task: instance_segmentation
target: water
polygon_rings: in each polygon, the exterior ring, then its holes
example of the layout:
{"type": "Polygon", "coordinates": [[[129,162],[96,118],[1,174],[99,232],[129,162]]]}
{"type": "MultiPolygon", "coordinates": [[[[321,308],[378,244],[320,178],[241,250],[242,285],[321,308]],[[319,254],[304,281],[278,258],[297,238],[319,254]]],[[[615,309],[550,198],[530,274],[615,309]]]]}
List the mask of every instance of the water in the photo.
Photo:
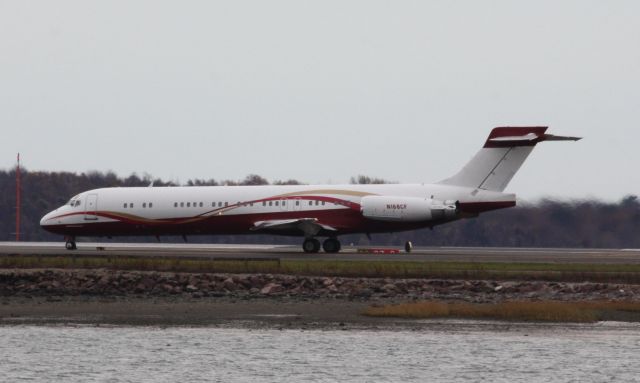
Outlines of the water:
{"type": "Polygon", "coordinates": [[[30,381],[99,382],[198,382],[202,381],[223,382],[332,382],[414,382],[437,381],[456,382],[479,381],[504,382],[567,382],[640,381],[640,326],[636,324],[605,323],[581,326],[539,325],[510,326],[485,323],[434,323],[426,329],[393,331],[355,330],[346,331],[203,328],[185,328],[62,326],[0,326],[0,380],[10,382],[30,381]]]}

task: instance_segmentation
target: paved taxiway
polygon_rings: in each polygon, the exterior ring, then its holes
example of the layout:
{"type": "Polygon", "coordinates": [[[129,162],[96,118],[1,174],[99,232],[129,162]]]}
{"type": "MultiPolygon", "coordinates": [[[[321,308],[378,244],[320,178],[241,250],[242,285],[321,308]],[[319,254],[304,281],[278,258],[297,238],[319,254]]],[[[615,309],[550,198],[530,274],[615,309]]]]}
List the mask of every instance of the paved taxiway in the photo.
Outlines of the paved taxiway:
{"type": "Polygon", "coordinates": [[[0,242],[0,256],[15,255],[35,255],[50,256],[74,254],[78,256],[171,256],[219,259],[321,259],[344,260],[365,260],[444,261],[475,262],[575,263],[622,264],[640,264],[640,249],[570,249],[548,248],[473,248],[451,247],[417,247],[412,253],[386,254],[362,254],[357,252],[357,248],[347,246],[338,254],[327,254],[322,252],[315,254],[304,254],[299,246],[267,245],[223,245],[215,244],[119,243],[104,242],[100,243],[78,243],[78,249],[74,251],[65,250],[64,243],[34,242],[0,242]]]}

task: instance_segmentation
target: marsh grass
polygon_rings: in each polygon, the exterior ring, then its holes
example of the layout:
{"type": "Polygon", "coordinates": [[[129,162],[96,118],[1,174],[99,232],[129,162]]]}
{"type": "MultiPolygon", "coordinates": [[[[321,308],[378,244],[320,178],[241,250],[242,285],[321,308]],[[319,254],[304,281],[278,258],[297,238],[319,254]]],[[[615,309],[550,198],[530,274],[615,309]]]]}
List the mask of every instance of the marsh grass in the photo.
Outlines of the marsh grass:
{"type": "Polygon", "coordinates": [[[269,259],[213,259],[163,256],[155,257],[140,257],[124,255],[114,256],[73,255],[55,256],[8,255],[0,257],[0,268],[82,268],[86,269],[101,268],[121,270],[227,273],[262,273],[319,276],[366,277],[453,279],[528,280],[570,282],[640,283],[640,265],[527,263],[487,262],[448,262],[428,261],[424,262],[392,260],[369,261],[311,260],[297,259],[293,260],[269,259]]]}
{"type": "Polygon", "coordinates": [[[437,318],[450,318],[488,320],[550,322],[565,322],[590,323],[602,320],[613,320],[640,321],[640,302],[612,301],[566,302],[558,301],[511,301],[496,303],[471,303],[461,302],[451,303],[439,301],[418,302],[377,307],[370,307],[363,312],[364,315],[374,317],[390,317],[424,319],[437,318]]]}

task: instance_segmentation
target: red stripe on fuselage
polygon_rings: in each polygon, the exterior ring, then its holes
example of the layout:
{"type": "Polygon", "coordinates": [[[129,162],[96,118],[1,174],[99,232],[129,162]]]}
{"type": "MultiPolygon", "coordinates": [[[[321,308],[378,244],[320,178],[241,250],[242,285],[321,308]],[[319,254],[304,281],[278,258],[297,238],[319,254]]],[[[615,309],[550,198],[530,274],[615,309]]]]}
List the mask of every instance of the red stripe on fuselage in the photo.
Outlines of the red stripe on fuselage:
{"type": "MultiPolygon", "coordinates": [[[[316,218],[321,223],[337,229],[337,234],[341,234],[361,232],[384,232],[410,230],[433,225],[432,222],[407,223],[378,221],[367,219],[358,211],[347,209],[327,209],[312,211],[296,211],[208,216],[204,219],[188,223],[161,224],[145,223],[120,221],[106,222],[85,221],[79,228],[78,224],[70,225],[50,225],[43,227],[49,231],[63,235],[86,236],[146,235],[218,234],[249,234],[262,232],[250,231],[255,222],[261,221],[306,218],[316,218]]],[[[293,235],[296,233],[285,233],[293,235]]]]}
{"type": "MultiPolygon", "coordinates": [[[[307,218],[315,218],[320,223],[337,229],[337,234],[390,232],[411,230],[439,225],[450,221],[398,222],[373,220],[363,217],[361,211],[352,207],[350,208],[288,211],[238,214],[211,214],[204,216],[157,220],[141,218],[132,218],[116,213],[99,211],[94,213],[78,212],[62,215],[57,217],[77,215],[93,215],[117,220],[112,222],[98,222],[89,220],[68,225],[43,225],[45,229],[53,233],[76,236],[156,235],[209,234],[241,234],[262,233],[250,230],[256,222],[260,221],[307,218]]],[[[515,206],[515,201],[495,201],[493,202],[461,202],[459,206],[460,212],[473,214],[515,206]]],[[[313,199],[318,197],[305,196],[306,199],[313,199]]],[[[296,233],[282,233],[290,236],[296,233]]],[[[235,203],[234,208],[242,206],[235,203]]]]}

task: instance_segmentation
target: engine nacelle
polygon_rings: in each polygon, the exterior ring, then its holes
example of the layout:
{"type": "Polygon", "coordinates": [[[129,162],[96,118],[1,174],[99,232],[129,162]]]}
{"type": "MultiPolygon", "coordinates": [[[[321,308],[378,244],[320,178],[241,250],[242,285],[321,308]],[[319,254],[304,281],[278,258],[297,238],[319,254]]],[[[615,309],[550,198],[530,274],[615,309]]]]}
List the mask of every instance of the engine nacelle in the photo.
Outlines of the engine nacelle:
{"type": "Polygon", "coordinates": [[[407,222],[415,222],[455,218],[457,214],[457,201],[438,201],[428,198],[381,196],[366,196],[361,199],[361,209],[364,217],[377,220],[407,222]]]}

